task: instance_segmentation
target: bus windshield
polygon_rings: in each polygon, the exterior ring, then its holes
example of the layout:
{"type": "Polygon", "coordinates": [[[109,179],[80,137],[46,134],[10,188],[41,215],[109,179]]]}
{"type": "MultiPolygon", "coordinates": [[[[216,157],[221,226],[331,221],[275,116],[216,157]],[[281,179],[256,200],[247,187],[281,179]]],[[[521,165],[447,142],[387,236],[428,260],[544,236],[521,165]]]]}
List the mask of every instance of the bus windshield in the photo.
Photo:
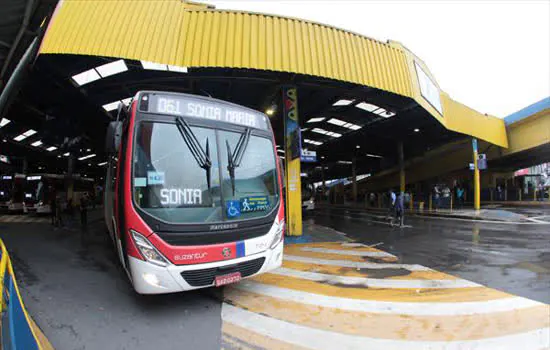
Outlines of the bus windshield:
{"type": "Polygon", "coordinates": [[[238,166],[230,166],[238,143],[247,130],[244,126],[236,131],[193,125],[189,125],[189,129],[202,149],[201,154],[207,154],[211,165],[206,167],[193,153],[194,144],[183,135],[176,123],[143,121],[138,123],[134,140],[133,173],[133,194],[136,205],[148,214],[168,223],[209,223],[250,219],[268,215],[278,203],[279,198],[274,148],[270,137],[261,133],[251,133],[243,149],[238,166]],[[232,177],[230,168],[235,169],[232,177]]]}

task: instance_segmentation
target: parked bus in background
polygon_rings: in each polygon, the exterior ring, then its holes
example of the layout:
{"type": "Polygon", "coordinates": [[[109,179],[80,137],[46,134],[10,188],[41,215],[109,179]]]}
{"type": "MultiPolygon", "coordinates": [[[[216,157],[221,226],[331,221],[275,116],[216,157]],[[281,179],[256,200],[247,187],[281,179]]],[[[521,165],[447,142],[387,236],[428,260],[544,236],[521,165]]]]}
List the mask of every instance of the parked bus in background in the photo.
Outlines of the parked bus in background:
{"type": "Polygon", "coordinates": [[[240,106],[212,98],[176,93],[144,91],[137,93],[127,112],[120,104],[117,121],[110,124],[106,136],[107,150],[110,155],[105,188],[105,218],[107,227],[119,255],[120,261],[136,291],[143,294],[169,293],[213,286],[220,286],[277,268],[282,264],[284,225],[284,211],[281,199],[281,182],[272,129],[268,117],[262,113],[240,106]]]}
{"type": "Polygon", "coordinates": [[[25,192],[25,210],[39,214],[52,214],[51,203],[58,197],[60,201],[61,209],[64,211],[67,207],[69,199],[73,198],[73,203],[77,203],[84,194],[94,192],[94,179],[82,177],[74,174],[70,180],[66,174],[43,174],[30,174],[27,178],[27,182],[25,192]],[[72,194],[67,192],[67,188],[71,181],[73,185],[72,194]]]}
{"type": "Polygon", "coordinates": [[[7,209],[8,207],[12,192],[13,188],[13,175],[10,175],[4,174],[0,176],[0,209],[7,209]]]}
{"type": "Polygon", "coordinates": [[[23,174],[15,174],[6,176],[7,180],[11,181],[11,192],[10,197],[8,203],[8,211],[12,213],[17,212],[24,212],[24,188],[26,181],[26,176],[23,174]]]}

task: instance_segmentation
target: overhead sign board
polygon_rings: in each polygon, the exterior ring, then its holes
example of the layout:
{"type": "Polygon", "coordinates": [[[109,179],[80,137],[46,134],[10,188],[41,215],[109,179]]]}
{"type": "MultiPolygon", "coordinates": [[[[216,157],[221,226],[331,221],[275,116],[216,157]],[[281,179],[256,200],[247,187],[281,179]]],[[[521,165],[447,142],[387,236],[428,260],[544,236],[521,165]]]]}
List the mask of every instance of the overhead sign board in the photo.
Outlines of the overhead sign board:
{"type": "Polygon", "coordinates": [[[317,162],[317,160],[316,151],[310,151],[306,149],[302,149],[300,158],[302,162],[317,162]]]}
{"type": "Polygon", "coordinates": [[[263,114],[253,110],[214,99],[195,97],[186,94],[154,93],[145,93],[140,98],[140,111],[152,113],[191,117],[225,122],[229,123],[242,125],[248,127],[269,130],[269,125],[267,121],[267,117],[263,114]]]}

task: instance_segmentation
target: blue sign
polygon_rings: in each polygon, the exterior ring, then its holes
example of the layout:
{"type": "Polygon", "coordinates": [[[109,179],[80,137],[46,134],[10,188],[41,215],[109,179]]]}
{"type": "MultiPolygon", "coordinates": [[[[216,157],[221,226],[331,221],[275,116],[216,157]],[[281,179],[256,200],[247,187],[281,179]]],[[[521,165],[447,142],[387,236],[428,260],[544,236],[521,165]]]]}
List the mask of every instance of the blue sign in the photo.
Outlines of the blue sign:
{"type": "Polygon", "coordinates": [[[163,172],[158,172],[148,171],[147,175],[147,181],[148,185],[163,185],[165,182],[165,173],[163,172]]]}
{"type": "Polygon", "coordinates": [[[302,149],[301,156],[301,161],[304,162],[317,162],[316,152],[315,151],[311,151],[304,149],[302,149]]]}
{"type": "Polygon", "coordinates": [[[241,215],[241,209],[239,200],[230,200],[226,201],[226,210],[227,216],[228,218],[232,218],[237,217],[241,215]]]}
{"type": "Polygon", "coordinates": [[[267,211],[270,207],[269,198],[266,196],[251,196],[249,197],[245,197],[240,199],[240,211],[243,213],[255,212],[260,211],[267,211]]]}

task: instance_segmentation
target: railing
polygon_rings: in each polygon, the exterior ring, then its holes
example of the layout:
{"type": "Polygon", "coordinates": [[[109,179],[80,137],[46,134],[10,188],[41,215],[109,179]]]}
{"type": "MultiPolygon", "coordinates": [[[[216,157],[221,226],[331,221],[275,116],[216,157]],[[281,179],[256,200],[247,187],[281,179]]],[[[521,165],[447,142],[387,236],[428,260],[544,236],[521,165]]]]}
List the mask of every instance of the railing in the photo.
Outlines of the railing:
{"type": "Polygon", "coordinates": [[[0,272],[0,277],[2,281],[0,288],[2,295],[0,327],[0,342],[2,350],[39,350],[51,348],[51,346],[44,346],[41,342],[38,334],[39,330],[35,327],[33,322],[26,310],[16,282],[15,276],[7,250],[2,240],[0,240],[1,251],[0,272]]]}

